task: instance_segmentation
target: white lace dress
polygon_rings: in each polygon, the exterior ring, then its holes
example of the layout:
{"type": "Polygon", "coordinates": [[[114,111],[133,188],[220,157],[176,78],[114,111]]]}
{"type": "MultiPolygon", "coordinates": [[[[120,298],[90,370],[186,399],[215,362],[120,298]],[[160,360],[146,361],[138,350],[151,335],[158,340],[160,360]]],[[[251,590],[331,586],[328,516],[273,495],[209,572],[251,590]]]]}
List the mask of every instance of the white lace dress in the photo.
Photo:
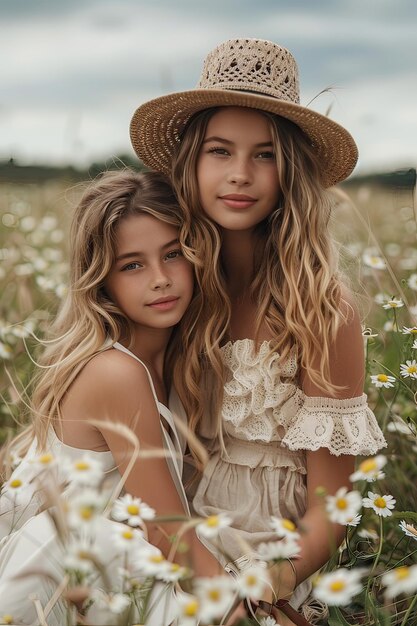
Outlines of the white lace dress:
{"type": "MultiPolygon", "coordinates": [[[[210,453],[210,460],[194,493],[188,492],[194,514],[205,516],[225,512],[233,518],[232,526],[221,530],[219,542],[220,548],[228,557],[222,557],[223,565],[230,571],[244,567],[251,559],[242,546],[242,539],[254,549],[262,542],[277,540],[268,523],[272,515],[298,521],[306,511],[306,451],[326,447],[333,454],[372,455],[387,444],[373,414],[367,405],[365,394],[356,398],[341,400],[317,397],[309,398],[293,383],[298,369],[295,358],[289,358],[283,366],[278,365],[278,354],[270,354],[269,342],[264,342],[256,353],[252,339],[244,339],[226,344],[222,349],[227,375],[222,412],[227,454],[210,437],[210,422],[199,432],[210,453]]],[[[309,581],[304,581],[295,591],[291,604],[297,609],[308,596],[311,588],[309,581]]]]}

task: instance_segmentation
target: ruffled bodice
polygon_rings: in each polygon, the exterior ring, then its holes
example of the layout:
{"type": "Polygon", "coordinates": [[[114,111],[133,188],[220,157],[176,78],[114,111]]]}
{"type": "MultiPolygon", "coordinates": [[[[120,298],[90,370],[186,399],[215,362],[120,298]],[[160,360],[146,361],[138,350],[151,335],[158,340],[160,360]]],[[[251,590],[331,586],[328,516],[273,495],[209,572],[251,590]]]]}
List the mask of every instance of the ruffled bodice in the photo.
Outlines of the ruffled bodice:
{"type": "Polygon", "coordinates": [[[365,393],[356,398],[340,399],[321,397],[307,397],[297,385],[297,362],[293,352],[283,365],[279,363],[279,355],[270,351],[270,343],[265,340],[257,351],[252,340],[245,339],[227,343],[222,349],[223,358],[227,373],[222,410],[224,429],[228,436],[247,441],[280,442],[291,450],[315,450],[325,446],[334,455],[346,454],[365,455],[375,454],[377,450],[387,444],[372,412],[368,407],[365,393]]]}
{"type": "MultiPolygon", "coordinates": [[[[222,408],[222,422],[225,435],[223,448],[212,436],[213,419],[208,415],[199,434],[211,455],[198,485],[187,488],[192,510],[196,515],[209,516],[223,512],[233,519],[232,526],[221,529],[212,549],[227,570],[232,572],[247,566],[256,555],[257,548],[261,542],[276,541],[276,536],[269,524],[270,516],[299,520],[303,517],[307,506],[307,451],[325,447],[333,454],[367,455],[376,453],[386,442],[373,414],[367,405],[366,396],[344,400],[306,396],[298,385],[296,356],[293,352],[284,363],[280,363],[279,356],[271,351],[269,342],[263,342],[257,351],[252,340],[245,339],[227,343],[222,349],[226,375],[222,408]]],[[[295,608],[305,602],[311,588],[310,580],[305,580],[297,587],[290,602],[295,608]]]]}

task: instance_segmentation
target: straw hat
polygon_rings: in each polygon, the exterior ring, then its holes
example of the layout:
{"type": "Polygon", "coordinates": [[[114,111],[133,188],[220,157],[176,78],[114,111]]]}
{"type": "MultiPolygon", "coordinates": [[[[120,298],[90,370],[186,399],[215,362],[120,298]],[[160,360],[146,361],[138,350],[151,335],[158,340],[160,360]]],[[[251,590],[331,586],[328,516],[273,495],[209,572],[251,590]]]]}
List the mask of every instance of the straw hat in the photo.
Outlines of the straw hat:
{"type": "Polygon", "coordinates": [[[356,163],[358,154],[356,145],[350,134],[342,127],[327,117],[300,105],[297,62],[288,50],[270,41],[255,39],[234,39],[222,43],[209,53],[205,60],[201,77],[196,89],[162,96],[141,105],[134,114],[130,126],[131,139],[134,150],[146,166],[170,174],[173,155],[180,141],[181,135],[190,117],[199,111],[213,107],[238,106],[253,108],[279,115],[297,124],[310,139],[321,164],[323,185],[330,186],[345,179],[352,171],[356,163]]]}

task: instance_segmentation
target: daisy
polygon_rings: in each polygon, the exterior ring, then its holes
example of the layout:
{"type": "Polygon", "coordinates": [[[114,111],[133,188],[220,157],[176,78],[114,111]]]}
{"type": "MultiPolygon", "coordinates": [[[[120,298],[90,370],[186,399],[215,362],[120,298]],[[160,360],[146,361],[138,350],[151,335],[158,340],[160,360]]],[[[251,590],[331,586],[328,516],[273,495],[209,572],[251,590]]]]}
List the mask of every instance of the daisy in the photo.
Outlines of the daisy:
{"type": "Polygon", "coordinates": [[[18,500],[25,490],[29,485],[29,484],[20,478],[16,477],[12,475],[10,479],[3,485],[4,493],[8,492],[7,493],[18,500]]]}
{"type": "Polygon", "coordinates": [[[0,358],[3,359],[10,359],[12,356],[12,348],[8,345],[0,341],[0,358]]]}
{"type": "Polygon", "coordinates": [[[371,382],[378,388],[383,387],[385,388],[394,387],[395,377],[387,375],[383,373],[382,373],[375,375],[371,375],[371,382]]]}
{"type": "Polygon", "coordinates": [[[95,563],[99,563],[99,554],[96,548],[87,541],[86,539],[80,540],[73,539],[66,547],[66,552],[63,558],[63,564],[65,569],[80,572],[87,574],[95,570],[95,563]]]}
{"type": "Polygon", "coordinates": [[[266,588],[266,587],[270,585],[269,579],[266,568],[259,565],[253,565],[241,572],[235,582],[241,598],[261,598],[266,588]]]}
{"type": "Polygon", "coordinates": [[[404,334],[408,334],[415,335],[417,336],[417,328],[416,326],[410,327],[406,327],[404,326],[401,332],[404,334]]]}
{"type": "Polygon", "coordinates": [[[407,360],[405,364],[400,364],[400,373],[402,377],[406,378],[408,377],[416,379],[417,377],[417,363],[415,359],[413,360],[407,360]]]}
{"type": "Polygon", "coordinates": [[[362,589],[360,579],[364,574],[364,570],[359,568],[351,570],[345,568],[341,568],[332,572],[319,576],[313,589],[313,596],[318,599],[331,606],[343,606],[347,605],[351,602],[353,597],[360,593],[362,589]]]}
{"type": "Polygon", "coordinates": [[[361,514],[357,514],[352,518],[347,523],[348,526],[355,527],[359,525],[361,521],[362,517],[362,515],[361,514]]]}
{"type": "Polygon", "coordinates": [[[417,291],[417,274],[411,274],[408,279],[407,282],[408,285],[410,289],[415,290],[417,291]]]}
{"type": "Polygon", "coordinates": [[[90,529],[94,526],[103,510],[105,505],[105,501],[102,496],[92,489],[86,489],[79,492],[68,499],[67,508],[68,523],[70,527],[74,529],[79,528],[90,529]]]}
{"type": "Polygon", "coordinates": [[[0,618],[0,624],[5,625],[12,625],[14,622],[13,616],[10,614],[5,614],[1,617],[0,618]]]}
{"type": "Polygon", "coordinates": [[[220,576],[210,578],[198,578],[195,582],[195,589],[198,600],[200,604],[199,617],[203,624],[211,624],[213,620],[220,619],[232,606],[235,596],[234,580],[230,577],[220,576]]]}
{"type": "Polygon", "coordinates": [[[190,575],[190,571],[185,567],[179,565],[179,564],[166,561],[166,567],[158,576],[159,579],[167,583],[172,582],[176,582],[185,578],[190,575]]]}
{"type": "Polygon", "coordinates": [[[68,479],[73,485],[86,486],[96,486],[103,480],[103,471],[101,462],[91,457],[91,455],[85,454],[75,459],[65,459],[63,466],[68,479]]]}
{"type": "Polygon", "coordinates": [[[403,301],[400,299],[394,297],[390,299],[386,302],[386,303],[382,305],[384,309],[389,310],[389,309],[393,309],[402,308],[404,305],[403,301]]]}
{"type": "Polygon", "coordinates": [[[263,617],[259,619],[259,622],[260,626],[279,626],[276,621],[272,616],[266,616],[268,617],[263,617]]]}
{"type": "Polygon", "coordinates": [[[387,428],[388,432],[396,432],[400,434],[404,434],[409,436],[412,432],[410,428],[406,422],[400,417],[394,414],[392,421],[388,423],[387,428]]]}
{"type": "Polygon", "coordinates": [[[366,508],[372,508],[377,515],[384,517],[391,516],[392,514],[391,509],[395,508],[396,500],[390,495],[386,495],[382,496],[369,491],[368,494],[368,498],[363,498],[363,506],[366,508]]]}
{"type": "Polygon", "coordinates": [[[264,561],[278,561],[282,559],[292,558],[297,556],[301,549],[296,541],[289,539],[283,539],[276,542],[267,542],[259,544],[257,550],[257,554],[260,559],[264,561]]]}
{"type": "Polygon", "coordinates": [[[131,599],[127,595],[120,593],[106,593],[100,589],[94,589],[91,594],[90,598],[95,601],[99,609],[100,608],[110,610],[110,612],[117,614],[122,613],[131,603],[131,599]]]}
{"type": "Polygon", "coordinates": [[[402,566],[394,569],[384,574],[381,579],[382,583],[386,588],[386,596],[389,598],[402,594],[415,594],[417,591],[417,564],[410,566],[402,566]]]}
{"type": "Polygon", "coordinates": [[[406,523],[405,520],[402,520],[399,525],[401,529],[405,534],[407,536],[411,537],[417,541],[417,529],[414,525],[406,523]]]}
{"type": "MultiPolygon", "coordinates": [[[[146,544],[134,552],[134,562],[138,569],[146,576],[160,578],[168,572],[172,564],[167,561],[160,550],[154,546],[146,544]]],[[[126,526],[125,528],[130,528],[126,526]]]]}
{"type": "Polygon", "coordinates": [[[284,518],[278,518],[274,516],[271,516],[270,524],[272,528],[276,533],[279,539],[284,537],[291,538],[295,540],[299,539],[300,537],[295,524],[291,520],[284,518]]]}
{"type": "Polygon", "coordinates": [[[228,527],[232,522],[232,518],[224,513],[219,514],[210,516],[205,519],[196,526],[197,533],[206,538],[213,538],[217,536],[221,528],[228,527]]]}
{"type": "Polygon", "coordinates": [[[113,533],[113,539],[116,546],[117,547],[126,552],[136,548],[140,542],[143,536],[142,532],[129,526],[122,524],[116,524],[113,533]]]}
{"type": "Polygon", "coordinates": [[[115,520],[125,522],[129,525],[135,527],[141,525],[142,520],[149,520],[155,518],[155,510],[150,507],[139,498],[134,497],[130,494],[126,494],[119,498],[113,503],[112,516],[115,520]]]}
{"type": "Polygon", "coordinates": [[[377,541],[379,538],[378,533],[373,529],[369,529],[363,528],[358,531],[358,536],[361,538],[365,539],[369,539],[373,541],[377,541]]]}
{"type": "Polygon", "coordinates": [[[417,349],[417,339],[415,340],[414,340],[412,345],[411,348],[413,349],[417,349]]]}
{"type": "Polygon", "coordinates": [[[385,465],[388,459],[383,455],[379,455],[366,459],[361,462],[357,470],[349,477],[352,482],[355,482],[361,480],[365,480],[368,482],[373,482],[378,479],[382,479],[384,477],[384,473],[380,471],[385,465]]]}
{"type": "Polygon", "coordinates": [[[334,496],[325,496],[326,510],[330,521],[340,524],[345,525],[352,521],[358,513],[362,506],[362,499],[360,493],[357,491],[348,491],[346,487],[341,487],[334,496]]]}
{"type": "Polygon", "coordinates": [[[57,462],[55,457],[50,453],[45,453],[31,460],[31,463],[40,471],[56,466],[57,462]]]}
{"type": "Polygon", "coordinates": [[[177,615],[179,626],[196,626],[198,622],[200,605],[198,599],[194,596],[187,594],[181,593],[177,595],[176,603],[178,612],[177,615]]]}
{"type": "Polygon", "coordinates": [[[375,254],[365,253],[364,253],[362,258],[365,265],[374,269],[386,269],[386,265],[385,262],[382,257],[379,256],[375,254]]]}

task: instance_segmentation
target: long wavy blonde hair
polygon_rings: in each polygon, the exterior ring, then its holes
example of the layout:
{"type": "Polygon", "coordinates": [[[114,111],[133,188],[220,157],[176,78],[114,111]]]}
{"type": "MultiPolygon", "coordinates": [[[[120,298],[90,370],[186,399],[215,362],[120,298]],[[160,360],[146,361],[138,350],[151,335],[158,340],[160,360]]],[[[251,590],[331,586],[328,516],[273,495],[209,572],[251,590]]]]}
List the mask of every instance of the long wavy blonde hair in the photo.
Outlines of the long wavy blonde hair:
{"type": "MultiPolygon", "coordinates": [[[[278,204],[269,217],[256,227],[254,252],[254,268],[251,285],[251,294],[257,307],[256,337],[265,325],[272,337],[271,350],[279,353],[283,362],[295,348],[300,367],[306,370],[315,384],[326,393],[333,394],[338,388],[331,384],[329,366],[329,350],[340,323],[348,314],[348,305],[343,301],[338,268],[338,256],[328,229],[333,199],[320,182],[320,164],[308,139],[294,123],[271,114],[261,112],[269,121],[275,152],[281,192],[278,204]]],[[[185,215],[181,238],[186,253],[196,266],[196,275],[200,291],[194,315],[184,337],[184,357],[179,357],[174,377],[175,385],[188,414],[190,429],[195,433],[208,409],[215,417],[215,431],[223,443],[220,408],[223,396],[224,372],[220,349],[221,344],[228,340],[231,309],[221,258],[222,237],[219,227],[206,216],[200,201],[196,172],[196,164],[209,121],[218,109],[209,109],[194,115],[186,128],[173,163],[172,176],[175,191],[185,215]],[[209,389],[203,384],[209,369],[213,373],[209,389]]]]}
{"type": "MultiPolygon", "coordinates": [[[[88,186],[75,210],[70,231],[70,272],[68,293],[50,330],[51,339],[39,361],[40,366],[35,378],[30,411],[31,424],[10,444],[18,454],[23,454],[35,436],[40,450],[45,448],[48,429],[52,421],[61,418],[61,402],[79,373],[89,360],[122,338],[128,342],[132,339],[131,322],[111,300],[104,289],[104,282],[115,260],[116,227],[122,219],[132,215],[147,214],[179,228],[181,223],[181,212],[169,181],[157,172],[136,173],[132,170],[108,172],[88,186]]],[[[180,330],[178,326],[172,335],[165,363],[165,373],[172,371],[172,358],[181,352],[180,330]]]]}

